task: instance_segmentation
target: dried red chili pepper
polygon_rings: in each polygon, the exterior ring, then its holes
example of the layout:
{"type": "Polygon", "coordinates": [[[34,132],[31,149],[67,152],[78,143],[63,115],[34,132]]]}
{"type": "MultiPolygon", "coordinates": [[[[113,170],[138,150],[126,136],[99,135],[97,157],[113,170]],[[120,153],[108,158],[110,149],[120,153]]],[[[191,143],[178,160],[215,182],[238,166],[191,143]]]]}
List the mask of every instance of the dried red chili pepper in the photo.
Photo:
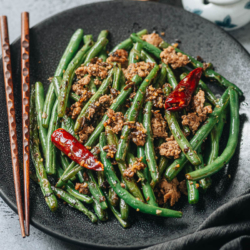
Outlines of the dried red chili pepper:
{"type": "Polygon", "coordinates": [[[191,100],[193,94],[197,87],[202,74],[203,68],[199,67],[201,68],[197,68],[192,71],[182,80],[180,82],[173,91],[167,98],[165,102],[165,109],[169,111],[178,111],[188,106],[191,100]]]}
{"type": "Polygon", "coordinates": [[[93,154],[84,146],[79,142],[69,133],[65,130],[61,128],[59,128],[52,133],[51,138],[52,143],[72,160],[79,164],[79,165],[88,169],[94,170],[97,171],[103,171],[103,164],[95,158],[93,154]]]}

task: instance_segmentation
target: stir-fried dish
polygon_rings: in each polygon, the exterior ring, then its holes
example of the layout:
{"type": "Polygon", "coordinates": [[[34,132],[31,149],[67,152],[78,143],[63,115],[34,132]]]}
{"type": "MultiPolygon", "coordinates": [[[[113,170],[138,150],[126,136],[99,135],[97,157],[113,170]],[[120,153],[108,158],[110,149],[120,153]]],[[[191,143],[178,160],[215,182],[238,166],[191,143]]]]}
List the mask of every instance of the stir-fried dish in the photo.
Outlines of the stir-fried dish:
{"type": "Polygon", "coordinates": [[[108,52],[108,30],[102,30],[95,42],[92,35],[83,35],[83,30],[79,29],[73,35],[60,61],[53,77],[48,78],[51,82],[45,100],[43,85],[40,81],[31,87],[30,126],[31,153],[36,172],[35,180],[40,186],[45,200],[52,212],[58,207],[57,197],[85,214],[92,222],[108,220],[107,209],[110,209],[123,227],[129,227],[129,213],[130,207],[138,212],[165,217],[182,217],[182,212],[174,210],[174,206],[182,196],[191,204],[199,203],[199,192],[205,192],[212,184],[211,176],[220,170],[232,157],[238,144],[239,128],[239,97],[243,94],[238,87],[213,70],[213,65],[194,58],[181,51],[176,43],[171,45],[164,41],[161,36],[155,33],[149,34],[146,29],[134,34],[108,52]],[[221,135],[227,119],[230,126],[227,147],[219,152],[221,135]],[[218,99],[204,81],[210,80],[225,88],[225,92],[218,99]],[[47,175],[53,177],[48,179],[47,175]]]}

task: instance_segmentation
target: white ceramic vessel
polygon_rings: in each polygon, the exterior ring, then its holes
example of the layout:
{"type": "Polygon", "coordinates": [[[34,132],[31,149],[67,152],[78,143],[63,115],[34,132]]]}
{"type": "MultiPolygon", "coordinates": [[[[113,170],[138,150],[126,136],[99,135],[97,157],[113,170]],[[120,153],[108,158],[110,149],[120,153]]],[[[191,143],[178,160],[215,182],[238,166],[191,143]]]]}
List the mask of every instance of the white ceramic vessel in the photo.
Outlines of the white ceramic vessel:
{"type": "Polygon", "coordinates": [[[227,30],[231,30],[239,28],[250,22],[250,0],[182,0],[183,5],[186,10],[192,12],[201,16],[215,23],[221,27],[227,30]]]}

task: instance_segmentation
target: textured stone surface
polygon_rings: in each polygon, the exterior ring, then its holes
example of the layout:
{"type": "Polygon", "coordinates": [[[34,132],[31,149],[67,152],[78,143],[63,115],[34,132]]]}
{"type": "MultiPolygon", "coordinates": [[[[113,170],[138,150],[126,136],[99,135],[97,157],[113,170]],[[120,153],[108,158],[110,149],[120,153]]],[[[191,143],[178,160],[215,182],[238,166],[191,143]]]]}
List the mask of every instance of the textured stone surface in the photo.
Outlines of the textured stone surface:
{"type": "MultiPolygon", "coordinates": [[[[23,240],[21,239],[19,225],[17,216],[4,202],[0,197],[0,241],[1,249],[39,249],[43,250],[48,249],[90,249],[88,248],[81,248],[51,237],[31,226],[31,236],[23,240]]],[[[0,0],[0,14],[4,14],[8,16],[9,20],[10,40],[12,41],[20,35],[20,15],[21,11],[30,11],[31,26],[60,11],[85,3],[94,2],[93,0],[89,1],[88,0],[82,1],[63,1],[57,0],[49,1],[17,0],[7,1],[0,0]]],[[[240,29],[230,33],[237,39],[250,51],[250,24],[240,29]]],[[[175,1],[162,1],[163,2],[174,3],[175,1]]],[[[228,68],[223,72],[228,72],[232,69],[228,68]]],[[[242,106],[243,113],[247,106],[242,106]]],[[[180,1],[176,1],[176,5],[180,5],[180,1]]],[[[204,55],[208,55],[208,51],[204,51],[204,55]]],[[[77,218],[80,214],[74,213],[77,218]]],[[[237,78],[231,77],[234,81],[237,78]]],[[[217,203],[212,205],[216,207],[217,203]]],[[[235,179],[233,183],[237,183],[235,179]]],[[[237,175],[236,179],[240,178],[237,175]]],[[[183,47],[185,44],[183,41],[183,47]]],[[[220,47],[220,44],[216,45],[220,47]]],[[[242,77],[241,80],[245,80],[242,77]]],[[[237,82],[239,84],[240,79],[237,82]]],[[[141,231],[137,232],[141,234],[141,231]]],[[[191,47],[191,52],[193,51],[191,47]]]]}

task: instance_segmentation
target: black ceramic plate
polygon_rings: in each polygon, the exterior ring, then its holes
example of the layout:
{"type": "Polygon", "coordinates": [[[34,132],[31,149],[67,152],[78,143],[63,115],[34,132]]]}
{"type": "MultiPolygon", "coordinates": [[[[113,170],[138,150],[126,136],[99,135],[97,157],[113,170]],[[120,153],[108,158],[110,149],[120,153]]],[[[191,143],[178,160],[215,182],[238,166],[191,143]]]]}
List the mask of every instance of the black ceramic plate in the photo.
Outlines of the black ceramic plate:
{"type": "MultiPolygon", "coordinates": [[[[242,88],[246,99],[241,104],[240,112],[241,126],[240,142],[235,155],[227,166],[213,177],[213,186],[200,200],[199,204],[191,207],[183,197],[174,209],[181,210],[185,213],[182,219],[165,219],[151,216],[131,211],[131,228],[124,230],[110,214],[110,220],[105,223],[92,224],[86,217],[79,212],[65,205],[60,200],[58,211],[54,213],[50,212],[37,185],[31,182],[31,221],[34,226],[49,234],[68,241],[88,246],[93,246],[107,248],[140,248],[174,239],[194,232],[209,215],[220,206],[243,192],[250,187],[250,170],[249,166],[250,156],[249,152],[250,136],[249,110],[250,92],[249,82],[250,76],[250,58],[248,53],[233,39],[222,30],[200,17],[177,8],[162,4],[139,2],[102,2],[78,7],[59,14],[50,18],[31,29],[30,34],[31,45],[30,52],[30,61],[31,67],[30,80],[33,85],[38,80],[43,82],[47,88],[49,83],[47,79],[53,74],[70,37],[77,28],[83,28],[86,34],[93,34],[95,39],[101,29],[108,29],[110,33],[110,48],[125,39],[133,32],[146,28],[150,31],[165,32],[165,39],[172,43],[177,39],[181,40],[181,48],[190,54],[195,56],[199,55],[208,62],[212,61],[217,71],[242,88]]],[[[1,147],[0,160],[1,164],[0,171],[0,194],[10,207],[16,211],[8,132],[3,75],[1,70],[0,75],[0,143],[1,147]]],[[[19,144],[21,144],[21,128],[20,45],[20,40],[16,40],[11,47],[14,83],[15,101],[19,144]]],[[[221,89],[211,83],[211,87],[215,93],[221,93],[221,89]]],[[[222,140],[226,143],[227,139],[226,132],[222,140]]],[[[21,145],[18,151],[21,152],[21,145]]]]}

